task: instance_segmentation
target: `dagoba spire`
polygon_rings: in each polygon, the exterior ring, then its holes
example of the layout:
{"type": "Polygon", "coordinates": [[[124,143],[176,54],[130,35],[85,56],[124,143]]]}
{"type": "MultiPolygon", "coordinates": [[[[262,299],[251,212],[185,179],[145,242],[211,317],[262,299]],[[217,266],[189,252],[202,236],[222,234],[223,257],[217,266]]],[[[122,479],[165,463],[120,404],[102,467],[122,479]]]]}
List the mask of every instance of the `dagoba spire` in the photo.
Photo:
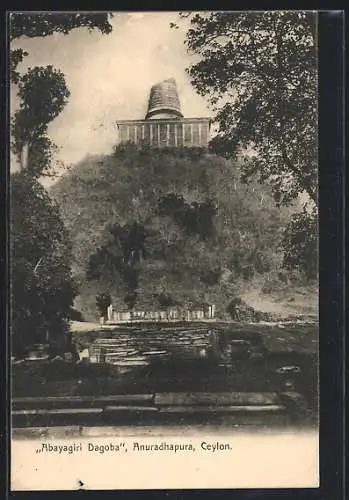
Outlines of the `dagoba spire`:
{"type": "Polygon", "coordinates": [[[148,110],[145,118],[146,120],[150,119],[183,118],[181,111],[176,81],[173,77],[156,84],[151,87],[148,104],[148,110]]]}
{"type": "Polygon", "coordinates": [[[183,116],[181,109],[176,82],[174,78],[170,78],[155,84],[151,87],[149,95],[147,111],[145,119],[137,120],[117,120],[118,132],[118,142],[122,144],[131,143],[152,148],[168,147],[172,148],[193,147],[207,148],[209,140],[210,121],[210,117],[196,117],[188,118],[183,116]]]}

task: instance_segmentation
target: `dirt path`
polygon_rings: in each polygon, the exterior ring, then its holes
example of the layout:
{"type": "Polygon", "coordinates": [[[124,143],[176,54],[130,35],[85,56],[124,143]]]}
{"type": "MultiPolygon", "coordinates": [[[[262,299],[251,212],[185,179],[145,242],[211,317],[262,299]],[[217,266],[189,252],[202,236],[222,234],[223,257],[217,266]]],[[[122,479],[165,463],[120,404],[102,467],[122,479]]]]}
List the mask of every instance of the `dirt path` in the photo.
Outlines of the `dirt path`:
{"type": "Polygon", "coordinates": [[[281,317],[292,316],[309,316],[313,315],[316,316],[318,312],[318,294],[316,289],[310,288],[291,288],[269,294],[264,294],[260,286],[248,289],[244,292],[241,297],[248,305],[259,311],[270,313],[281,317]]]}

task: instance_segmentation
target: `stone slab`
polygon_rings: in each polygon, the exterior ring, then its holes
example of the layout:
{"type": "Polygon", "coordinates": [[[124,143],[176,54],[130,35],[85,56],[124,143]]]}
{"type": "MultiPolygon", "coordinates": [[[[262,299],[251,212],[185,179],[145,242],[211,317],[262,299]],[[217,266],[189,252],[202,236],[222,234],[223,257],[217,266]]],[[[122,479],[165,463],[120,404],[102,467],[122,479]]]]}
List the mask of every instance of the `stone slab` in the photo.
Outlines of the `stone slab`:
{"type": "Polygon", "coordinates": [[[118,406],[112,405],[110,405],[105,407],[104,411],[107,412],[158,412],[159,408],[155,407],[145,406],[126,406],[116,405],[118,406]]]}
{"type": "Polygon", "coordinates": [[[154,395],[150,393],[146,394],[121,394],[95,397],[87,396],[73,396],[67,397],[63,396],[51,397],[35,397],[13,398],[12,401],[12,407],[17,408],[23,407],[26,408],[39,405],[43,407],[46,405],[58,405],[76,404],[89,405],[103,405],[103,403],[111,404],[116,403],[124,404],[131,403],[148,403],[153,401],[154,395]]]}
{"type": "Polygon", "coordinates": [[[242,413],[275,412],[285,412],[287,408],[283,405],[238,405],[216,406],[174,406],[162,407],[159,409],[160,413],[179,413],[181,414],[190,413],[242,413]]]}
{"type": "Polygon", "coordinates": [[[164,393],[155,395],[155,404],[161,406],[175,406],[204,404],[225,405],[271,405],[280,404],[280,399],[276,393],[258,393],[248,392],[244,393],[240,392],[226,392],[222,393],[164,393]]]}
{"type": "Polygon", "coordinates": [[[74,414],[103,414],[103,408],[56,408],[54,409],[40,409],[20,410],[16,410],[12,411],[12,416],[25,415],[60,415],[65,414],[63,415],[74,414]]]}

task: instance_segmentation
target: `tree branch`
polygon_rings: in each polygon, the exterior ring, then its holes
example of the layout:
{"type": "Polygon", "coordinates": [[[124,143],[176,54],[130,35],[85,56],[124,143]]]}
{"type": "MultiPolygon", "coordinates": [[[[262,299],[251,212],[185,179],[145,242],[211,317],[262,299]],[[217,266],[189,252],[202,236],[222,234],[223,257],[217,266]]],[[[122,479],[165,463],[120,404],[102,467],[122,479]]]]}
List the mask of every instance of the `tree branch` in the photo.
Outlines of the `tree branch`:
{"type": "Polygon", "coordinates": [[[283,111],[281,108],[282,98],[282,92],[283,90],[280,75],[283,74],[283,66],[280,54],[281,53],[282,39],[282,33],[280,32],[275,19],[274,20],[274,32],[276,43],[276,58],[278,67],[276,91],[278,99],[278,116],[280,123],[280,132],[277,126],[276,128],[279,145],[283,160],[289,170],[295,174],[297,179],[306,191],[315,204],[317,204],[317,198],[310,181],[305,178],[302,174],[294,165],[288,156],[285,143],[286,138],[285,127],[285,121],[283,111]]]}

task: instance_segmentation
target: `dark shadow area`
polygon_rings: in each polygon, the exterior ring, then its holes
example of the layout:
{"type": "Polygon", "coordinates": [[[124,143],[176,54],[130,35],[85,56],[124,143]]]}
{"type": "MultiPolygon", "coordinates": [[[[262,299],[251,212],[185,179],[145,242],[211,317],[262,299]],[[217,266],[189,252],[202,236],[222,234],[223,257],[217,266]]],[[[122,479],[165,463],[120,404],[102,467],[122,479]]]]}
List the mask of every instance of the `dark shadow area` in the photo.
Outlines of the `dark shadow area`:
{"type": "Polygon", "coordinates": [[[238,405],[239,415],[229,415],[229,419],[242,425],[282,425],[290,422],[301,425],[315,425],[317,421],[318,403],[317,378],[317,356],[312,352],[291,350],[269,350],[265,344],[262,333],[236,325],[196,325],[180,324],[175,327],[167,324],[146,325],[138,324],[106,332],[93,332],[89,342],[96,356],[95,363],[88,358],[68,361],[61,358],[16,361],[13,365],[12,376],[14,419],[14,425],[96,425],[161,423],[198,422],[218,422],[226,420],[228,414],[232,409],[231,405],[220,407],[219,394],[256,395],[257,400],[265,394],[276,394],[280,408],[261,407],[255,415],[241,403],[234,403],[233,412],[238,405]],[[194,395],[204,393],[210,394],[210,400],[204,404],[196,401],[192,407],[186,403],[173,403],[166,409],[155,406],[157,395],[170,393],[194,395]],[[124,394],[126,403],[113,402],[112,398],[120,398],[124,394]],[[139,395],[149,396],[136,403],[132,402],[139,395]]]}

